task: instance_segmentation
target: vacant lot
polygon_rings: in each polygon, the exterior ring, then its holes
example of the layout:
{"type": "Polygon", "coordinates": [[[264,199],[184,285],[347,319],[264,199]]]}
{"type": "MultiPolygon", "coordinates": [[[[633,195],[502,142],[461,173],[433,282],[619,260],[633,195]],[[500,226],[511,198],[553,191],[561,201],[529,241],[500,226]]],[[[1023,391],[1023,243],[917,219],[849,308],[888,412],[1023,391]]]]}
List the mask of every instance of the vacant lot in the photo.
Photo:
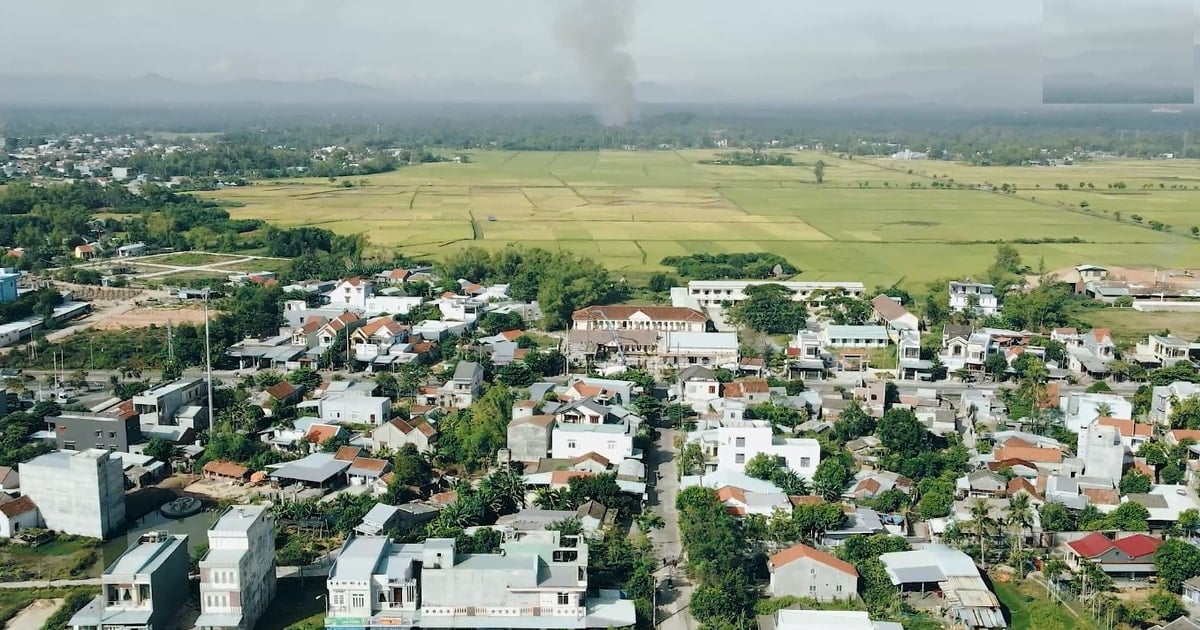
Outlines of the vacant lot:
{"type": "Polygon", "coordinates": [[[1167,332],[1188,340],[1197,339],[1200,334],[1200,317],[1194,313],[1145,312],[1129,309],[1108,308],[1096,310],[1089,310],[1084,315],[1087,321],[1098,327],[1106,327],[1112,329],[1117,337],[1117,341],[1126,341],[1131,343],[1144,340],[1148,334],[1157,334],[1167,332]]]}
{"type": "Polygon", "coordinates": [[[1051,269],[1087,261],[1101,264],[1168,267],[1200,264],[1200,246],[1189,233],[1200,191],[1200,161],[1111,161],[1064,168],[972,167],[964,164],[853,159],[806,152],[791,152],[797,166],[739,167],[698,163],[715,155],[709,151],[487,152],[473,153],[470,164],[427,164],[366,177],[368,184],[347,188],[320,178],[279,180],[207,194],[228,201],[234,218],[261,218],[283,225],[318,225],[342,234],[365,233],[378,248],[399,247],[409,254],[436,256],[468,244],[497,249],[511,243],[567,250],[599,259],[617,271],[634,274],[658,270],[663,256],[703,252],[771,251],[788,257],[810,279],[862,280],[870,285],[900,282],[913,288],[928,280],[983,272],[999,240],[1080,239],[1081,243],[1019,244],[1018,248],[1032,266],[1042,257],[1051,269]],[[815,184],[811,167],[818,159],[827,162],[824,185],[815,184]],[[1017,186],[1017,194],[1004,194],[976,188],[1005,183],[1017,186]],[[934,188],[933,183],[953,181],[950,189],[934,188]],[[1152,220],[1171,228],[1150,230],[1152,220]],[[1070,191],[1057,190],[1055,183],[1069,184],[1070,191]]]}
{"type": "Polygon", "coordinates": [[[12,581],[74,579],[98,576],[101,569],[99,554],[99,550],[94,541],[82,538],[64,537],[35,548],[30,546],[11,543],[0,547],[0,580],[12,581]]]}

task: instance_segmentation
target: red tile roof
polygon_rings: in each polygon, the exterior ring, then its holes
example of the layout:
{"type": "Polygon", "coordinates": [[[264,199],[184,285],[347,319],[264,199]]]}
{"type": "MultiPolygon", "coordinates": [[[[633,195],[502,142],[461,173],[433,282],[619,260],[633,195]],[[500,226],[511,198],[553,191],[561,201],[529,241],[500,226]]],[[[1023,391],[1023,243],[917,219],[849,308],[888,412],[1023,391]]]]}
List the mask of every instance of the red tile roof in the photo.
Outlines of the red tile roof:
{"type": "Polygon", "coordinates": [[[382,471],[390,464],[387,460],[375,458],[361,457],[356,457],[351,462],[351,467],[371,471],[382,471]]]}
{"type": "Polygon", "coordinates": [[[636,313],[641,312],[653,321],[682,321],[702,323],[707,321],[708,317],[698,310],[682,307],[654,306],[591,306],[575,311],[572,315],[572,321],[590,321],[594,320],[627,321],[636,313]]]}
{"type": "Polygon", "coordinates": [[[352,285],[350,286],[358,286],[364,283],[361,277],[356,276],[347,278],[342,282],[352,285]]]}
{"type": "Polygon", "coordinates": [[[610,464],[610,460],[607,458],[593,451],[588,452],[572,460],[572,465],[577,465],[589,460],[600,464],[606,467],[610,464]]]}
{"type": "Polygon", "coordinates": [[[287,381],[281,381],[266,389],[266,393],[276,400],[282,400],[290,396],[297,391],[297,388],[287,381]]]}
{"type": "Polygon", "coordinates": [[[304,436],[305,441],[316,444],[321,444],[336,436],[342,431],[340,427],[322,424],[313,424],[304,436]]]}
{"type": "Polygon", "coordinates": [[[1135,424],[1133,420],[1107,417],[1100,417],[1097,421],[1100,426],[1111,426],[1117,428],[1122,437],[1151,437],[1153,434],[1153,425],[1146,423],[1135,424]]]}
{"type": "Polygon", "coordinates": [[[361,327],[361,334],[370,337],[378,334],[381,332],[386,332],[393,336],[395,336],[409,328],[409,327],[396,321],[393,317],[384,316],[372,319],[361,327]]]}
{"type": "Polygon", "coordinates": [[[788,497],[793,506],[808,505],[818,505],[826,502],[824,498],[820,496],[810,495],[802,496],[792,495],[788,497]]]}
{"type": "Polygon", "coordinates": [[[327,321],[323,316],[315,315],[310,315],[305,321],[301,327],[296,330],[306,335],[314,333],[325,325],[327,321]]]}
{"type": "Polygon", "coordinates": [[[526,334],[524,330],[512,330],[499,333],[499,336],[503,338],[508,341],[514,341],[520,337],[526,334]]]}
{"type": "Polygon", "coordinates": [[[717,491],[718,500],[724,503],[732,500],[744,504],[747,502],[744,489],[733,486],[724,486],[717,491]]]}
{"type": "Polygon", "coordinates": [[[858,577],[858,574],[854,566],[831,555],[802,544],[798,544],[775,554],[769,559],[769,567],[777,568],[802,558],[808,558],[846,574],[858,577]]]}
{"type": "Polygon", "coordinates": [[[1102,342],[1111,338],[1111,330],[1106,328],[1097,328],[1091,331],[1091,333],[1097,342],[1102,342]]]}
{"type": "Polygon", "coordinates": [[[1123,553],[1132,558],[1141,558],[1153,554],[1162,543],[1162,540],[1145,534],[1135,534],[1116,540],[1111,540],[1102,534],[1093,532],[1082,538],[1067,544],[1081,557],[1094,558],[1103,554],[1114,548],[1118,549],[1123,553]]]}
{"type": "Polygon", "coordinates": [[[1009,495],[1013,495],[1020,491],[1024,491],[1036,498],[1040,498],[1039,494],[1035,486],[1026,479],[1019,477],[1015,477],[1009,481],[1006,492],[1009,495]]]}
{"type": "Polygon", "coordinates": [[[866,478],[859,482],[852,492],[856,492],[865,491],[873,495],[879,493],[881,486],[877,479],[871,478],[866,478]]]}
{"type": "Polygon", "coordinates": [[[1114,489],[1090,488],[1085,488],[1080,491],[1087,498],[1089,503],[1099,505],[1117,505],[1121,502],[1118,490],[1114,489]]]}
{"type": "Polygon", "coordinates": [[[37,509],[37,507],[31,498],[26,495],[10,501],[0,504],[0,513],[7,517],[11,518],[37,509]]]}
{"type": "Polygon", "coordinates": [[[1200,430],[1178,429],[1174,429],[1168,433],[1176,443],[1181,442],[1186,439],[1196,440],[1200,444],[1200,430]]]}
{"type": "Polygon", "coordinates": [[[344,461],[352,461],[359,457],[362,452],[359,447],[351,446],[342,446],[335,452],[334,457],[335,460],[344,461]]]}
{"type": "Polygon", "coordinates": [[[563,470],[559,470],[551,472],[550,479],[550,483],[555,486],[562,485],[567,485],[571,479],[578,477],[592,477],[594,473],[585,471],[563,470]]]}
{"type": "Polygon", "coordinates": [[[248,468],[229,461],[221,461],[217,460],[206,463],[203,469],[206,472],[221,476],[239,478],[245,477],[250,472],[248,468]]]}

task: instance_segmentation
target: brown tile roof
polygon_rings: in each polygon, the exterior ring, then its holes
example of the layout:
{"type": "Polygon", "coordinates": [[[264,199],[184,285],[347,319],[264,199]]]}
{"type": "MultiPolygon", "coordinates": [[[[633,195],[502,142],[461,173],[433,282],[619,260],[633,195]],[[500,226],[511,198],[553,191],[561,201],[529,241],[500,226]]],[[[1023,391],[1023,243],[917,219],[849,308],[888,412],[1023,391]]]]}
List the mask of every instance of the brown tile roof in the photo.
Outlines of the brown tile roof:
{"type": "Polygon", "coordinates": [[[1006,494],[1011,495],[1023,490],[1024,491],[1036,498],[1041,498],[1035,486],[1025,479],[1020,477],[1015,477],[1008,482],[1006,494]]]}
{"type": "Polygon", "coordinates": [[[357,276],[346,278],[343,282],[351,285],[352,286],[358,286],[364,283],[363,282],[362,278],[357,276]]]}
{"type": "Polygon", "coordinates": [[[749,359],[741,359],[740,362],[741,365],[753,367],[759,367],[763,366],[763,359],[759,358],[751,358],[749,359]]]}
{"type": "Polygon", "coordinates": [[[297,391],[297,388],[287,381],[281,381],[266,389],[266,393],[276,400],[282,400],[290,396],[297,391]]]}
{"type": "Polygon", "coordinates": [[[792,495],[788,497],[793,506],[808,505],[815,505],[822,504],[826,502],[824,498],[820,496],[811,495],[801,496],[792,495]]]}
{"type": "Polygon", "coordinates": [[[31,498],[26,495],[10,501],[0,504],[0,513],[7,517],[11,518],[37,509],[37,507],[31,498]]]}
{"type": "Polygon", "coordinates": [[[422,422],[414,426],[418,431],[428,438],[432,438],[438,434],[438,429],[427,422],[422,422]]]}
{"type": "Polygon", "coordinates": [[[572,321],[589,321],[594,320],[627,321],[639,311],[653,321],[682,321],[702,323],[708,320],[707,316],[698,310],[682,307],[654,306],[591,306],[575,311],[572,315],[572,321]]]}
{"type": "Polygon", "coordinates": [[[458,496],[457,491],[451,490],[449,491],[434,494],[429,497],[429,502],[442,505],[447,505],[456,501],[458,496]]]}
{"type": "Polygon", "coordinates": [[[131,399],[129,399],[119,403],[113,408],[117,419],[126,420],[135,416],[139,415],[131,399]]]}
{"type": "Polygon", "coordinates": [[[1082,488],[1081,493],[1088,498],[1089,503],[1099,505],[1118,505],[1120,502],[1119,492],[1115,489],[1087,488],[1082,488]]]}
{"type": "Polygon", "coordinates": [[[1011,446],[1006,444],[992,452],[995,460],[1010,460],[1014,459],[1037,463],[1061,463],[1063,459],[1062,449],[1056,448],[1047,448],[1011,446]]]}
{"type": "Polygon", "coordinates": [[[1132,465],[1133,469],[1145,476],[1146,476],[1153,480],[1155,476],[1153,468],[1146,463],[1145,459],[1141,458],[1135,458],[1132,465]]]}
{"type": "Polygon", "coordinates": [[[388,460],[383,459],[364,457],[356,457],[351,462],[351,468],[355,468],[372,471],[383,471],[389,464],[388,460]]]}
{"type": "Polygon", "coordinates": [[[868,492],[873,495],[879,493],[881,486],[877,479],[871,478],[866,478],[859,482],[852,492],[856,493],[862,491],[868,492]]]}
{"type": "Polygon", "coordinates": [[[355,313],[350,311],[346,311],[341,315],[329,321],[326,325],[329,329],[336,332],[344,328],[349,324],[361,318],[355,313]]]}
{"type": "Polygon", "coordinates": [[[420,416],[426,414],[437,408],[431,405],[412,405],[409,409],[409,413],[411,417],[420,416]]]}
{"type": "Polygon", "coordinates": [[[387,273],[387,278],[394,280],[403,280],[407,278],[411,273],[406,269],[393,269],[387,273]]]}
{"type": "Polygon", "coordinates": [[[1059,404],[1060,395],[1059,384],[1058,382],[1046,384],[1043,390],[1043,394],[1038,401],[1038,408],[1046,409],[1057,408],[1059,404]]]}
{"type": "Polygon", "coordinates": [[[836,570],[858,578],[858,573],[853,565],[828,554],[802,544],[798,544],[773,555],[769,561],[769,567],[777,568],[802,558],[808,558],[836,570]]]}
{"type": "Polygon", "coordinates": [[[584,471],[560,470],[558,471],[553,471],[550,476],[550,483],[555,486],[562,485],[567,485],[571,479],[578,477],[591,477],[594,473],[584,471]]]}
{"type": "Polygon", "coordinates": [[[499,336],[508,341],[514,341],[520,337],[526,334],[524,330],[511,330],[499,333],[499,336]]]}
{"type": "Polygon", "coordinates": [[[335,452],[334,457],[335,460],[344,461],[352,461],[359,457],[362,452],[360,448],[355,446],[342,446],[335,452]]]}
{"type": "Polygon", "coordinates": [[[577,465],[589,460],[600,464],[606,467],[610,464],[610,460],[607,458],[593,451],[590,451],[582,455],[573,459],[571,464],[577,465]]]}
{"type": "Polygon", "coordinates": [[[530,348],[519,348],[513,351],[513,358],[516,360],[523,360],[528,356],[530,352],[530,348]]]}
{"type": "Polygon", "coordinates": [[[341,428],[333,425],[317,424],[311,425],[304,437],[305,441],[316,444],[321,444],[336,436],[341,432],[341,428]]]}
{"type": "Polygon", "coordinates": [[[327,323],[326,319],[322,316],[316,315],[310,315],[304,322],[301,327],[298,328],[297,331],[306,335],[314,333],[321,328],[327,323]]]}
{"type": "Polygon", "coordinates": [[[1177,443],[1181,442],[1186,439],[1196,440],[1200,444],[1200,429],[1174,429],[1167,434],[1177,443]]]}
{"type": "Polygon", "coordinates": [[[391,336],[395,336],[409,328],[409,327],[396,321],[393,317],[384,316],[372,319],[360,328],[362,334],[369,337],[376,335],[384,331],[388,332],[391,336]]]}
{"type": "Polygon", "coordinates": [[[1101,417],[1097,421],[1100,426],[1111,426],[1117,428],[1122,437],[1151,437],[1153,434],[1153,425],[1146,423],[1135,424],[1133,420],[1108,417],[1101,417]]]}
{"type": "Polygon", "coordinates": [[[206,472],[221,476],[239,478],[245,477],[250,472],[248,468],[232,462],[215,460],[206,463],[203,469],[206,472]]]}
{"type": "Polygon", "coordinates": [[[514,403],[514,407],[519,408],[535,408],[537,405],[537,401],[531,400],[519,400],[514,403]]]}
{"type": "Polygon", "coordinates": [[[1106,340],[1111,340],[1111,330],[1106,328],[1097,328],[1093,330],[1092,329],[1091,333],[1097,342],[1102,342],[1106,340]]]}
{"type": "Polygon", "coordinates": [[[745,504],[747,500],[743,489],[733,486],[725,486],[717,490],[717,496],[718,500],[724,503],[732,500],[740,503],[745,504]]]}
{"type": "Polygon", "coordinates": [[[553,415],[540,414],[542,415],[536,415],[513,419],[510,423],[510,425],[515,425],[530,424],[545,428],[549,427],[554,421],[555,419],[553,415]]]}
{"type": "Polygon", "coordinates": [[[1062,335],[1074,335],[1078,332],[1076,328],[1070,327],[1063,328],[1055,328],[1052,332],[1062,335]]]}
{"type": "Polygon", "coordinates": [[[872,308],[883,318],[891,322],[911,314],[908,310],[897,301],[886,295],[881,294],[871,300],[872,308]]]}
{"type": "Polygon", "coordinates": [[[411,433],[414,428],[411,424],[402,418],[394,418],[389,423],[398,429],[401,433],[406,434],[411,433]]]}

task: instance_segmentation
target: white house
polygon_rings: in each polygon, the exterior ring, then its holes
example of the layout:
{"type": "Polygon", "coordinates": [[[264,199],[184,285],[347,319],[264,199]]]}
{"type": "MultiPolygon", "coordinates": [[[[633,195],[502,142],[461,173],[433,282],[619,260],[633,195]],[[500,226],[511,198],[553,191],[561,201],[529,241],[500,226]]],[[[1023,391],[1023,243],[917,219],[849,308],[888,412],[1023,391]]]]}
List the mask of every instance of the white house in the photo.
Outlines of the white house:
{"type": "Polygon", "coordinates": [[[658,356],[662,365],[671,367],[696,365],[708,367],[717,367],[737,364],[739,356],[739,346],[736,332],[683,332],[673,331],[662,333],[658,346],[658,356]]]}
{"type": "Polygon", "coordinates": [[[736,303],[746,299],[746,287],[765,284],[778,284],[793,292],[793,301],[804,301],[809,306],[816,308],[820,306],[827,297],[839,296],[863,298],[865,294],[865,288],[862,282],[802,282],[759,280],[693,280],[688,282],[686,293],[682,298],[688,302],[697,304],[702,308],[736,303]]]}
{"type": "Polygon", "coordinates": [[[1127,420],[1132,418],[1132,402],[1116,394],[1102,393],[1070,392],[1060,398],[1059,407],[1063,411],[1066,428],[1077,433],[1081,432],[1097,418],[1102,416],[1127,420]]]}
{"type": "MultiPolygon", "coordinates": [[[[38,508],[28,496],[23,496],[18,498],[5,500],[0,506],[0,538],[7,539],[25,530],[38,527],[40,520],[38,508]]],[[[0,496],[7,498],[8,494],[0,496]]]]}
{"type": "Polygon", "coordinates": [[[850,600],[857,595],[858,574],[854,566],[829,554],[798,543],[771,556],[768,563],[770,574],[770,594],[775,597],[789,596],[809,598],[821,601],[850,600]]]}
{"type": "Polygon", "coordinates": [[[716,430],[716,454],[717,468],[743,473],[747,461],[761,453],[782,457],[790,470],[807,479],[811,479],[820,461],[820,444],[816,439],[776,437],[769,423],[765,421],[744,420],[725,423],[716,430]]]}
{"type": "Polygon", "coordinates": [[[712,369],[701,366],[689,366],[680,370],[676,375],[676,386],[674,394],[677,402],[691,406],[698,411],[704,411],[708,409],[712,401],[720,398],[721,385],[712,369]]]}
{"type": "Polygon", "coordinates": [[[555,459],[574,459],[589,453],[596,453],[611,462],[618,462],[633,456],[634,452],[633,442],[634,432],[630,423],[602,424],[580,424],[564,422],[556,422],[551,430],[551,457],[555,459]]]}
{"type": "Polygon", "coordinates": [[[1175,402],[1200,395],[1200,384],[1183,381],[1177,381],[1164,386],[1155,386],[1152,390],[1152,397],[1151,408],[1148,415],[1151,420],[1161,423],[1169,421],[1174,410],[1175,402]]]}
{"type": "Polygon", "coordinates": [[[391,416],[391,400],[386,397],[360,395],[353,393],[328,394],[319,400],[320,417],[323,421],[333,423],[347,423],[379,425],[388,421],[391,416]]]}
{"type": "Polygon", "coordinates": [[[841,348],[883,348],[889,346],[890,338],[887,330],[884,326],[872,325],[828,325],[820,333],[822,342],[826,347],[841,348]]]}
{"type": "Polygon", "coordinates": [[[577,330],[647,330],[703,333],[708,319],[706,315],[694,309],[678,307],[656,306],[590,306],[576,311],[572,315],[572,329],[577,330]]]}
{"type": "Polygon", "coordinates": [[[972,310],[978,315],[987,316],[997,314],[1000,309],[994,286],[989,284],[977,283],[968,280],[964,282],[950,281],[949,286],[949,306],[952,311],[961,311],[972,310]]]}
{"type": "Polygon", "coordinates": [[[331,305],[338,306],[350,310],[366,311],[366,299],[373,294],[371,281],[357,277],[350,277],[341,281],[326,295],[331,305]]]}

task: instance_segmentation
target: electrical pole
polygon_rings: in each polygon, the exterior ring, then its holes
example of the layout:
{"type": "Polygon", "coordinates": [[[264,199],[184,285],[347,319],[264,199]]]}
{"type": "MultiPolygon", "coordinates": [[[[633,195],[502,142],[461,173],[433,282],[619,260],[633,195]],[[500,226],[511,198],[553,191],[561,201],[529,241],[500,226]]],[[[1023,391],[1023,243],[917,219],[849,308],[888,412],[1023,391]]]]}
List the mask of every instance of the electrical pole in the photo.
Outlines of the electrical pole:
{"type": "Polygon", "coordinates": [[[204,296],[205,341],[205,360],[206,372],[209,421],[210,426],[215,415],[215,408],[213,396],[210,339],[209,310],[208,303],[211,290],[206,290],[204,296]]]}

